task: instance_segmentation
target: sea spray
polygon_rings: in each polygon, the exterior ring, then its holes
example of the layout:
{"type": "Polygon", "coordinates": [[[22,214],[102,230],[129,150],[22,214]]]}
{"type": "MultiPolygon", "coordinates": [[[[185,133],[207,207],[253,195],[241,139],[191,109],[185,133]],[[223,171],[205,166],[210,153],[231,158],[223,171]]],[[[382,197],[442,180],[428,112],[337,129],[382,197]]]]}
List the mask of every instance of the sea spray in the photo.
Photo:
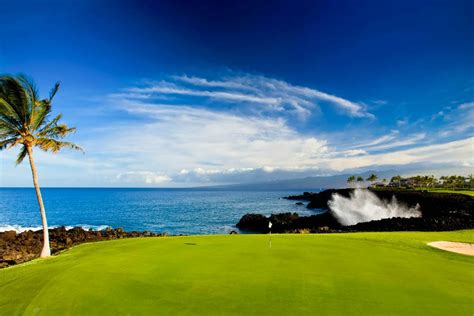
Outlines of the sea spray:
{"type": "Polygon", "coordinates": [[[335,216],[342,225],[353,225],[361,222],[365,222],[387,218],[400,217],[406,218],[415,217],[420,217],[421,215],[419,204],[410,208],[404,205],[398,203],[396,197],[393,195],[391,201],[381,200],[373,193],[365,189],[355,189],[348,198],[342,196],[336,193],[332,195],[331,200],[327,203],[335,216]]]}
{"type": "MultiPolygon", "coordinates": [[[[10,231],[16,231],[17,233],[21,233],[27,231],[34,231],[43,230],[42,226],[28,226],[12,225],[0,224],[0,234],[1,232],[10,231]]],[[[111,226],[105,225],[95,225],[79,224],[73,226],[67,225],[69,226],[64,226],[66,230],[69,230],[75,227],[80,227],[85,230],[101,231],[106,229],[110,227],[111,226]]],[[[52,229],[60,227],[61,226],[53,225],[48,227],[50,228],[48,229],[52,229]]]]}

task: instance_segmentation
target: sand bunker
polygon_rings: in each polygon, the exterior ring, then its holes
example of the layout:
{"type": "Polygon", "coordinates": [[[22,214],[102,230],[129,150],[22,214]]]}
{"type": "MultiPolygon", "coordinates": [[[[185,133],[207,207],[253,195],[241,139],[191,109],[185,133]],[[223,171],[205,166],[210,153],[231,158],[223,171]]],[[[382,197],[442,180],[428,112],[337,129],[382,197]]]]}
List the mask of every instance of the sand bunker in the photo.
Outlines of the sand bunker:
{"type": "Polygon", "coordinates": [[[468,243],[455,242],[443,241],[438,241],[434,242],[428,243],[428,245],[436,248],[448,251],[467,255],[474,256],[474,244],[468,243]]]}

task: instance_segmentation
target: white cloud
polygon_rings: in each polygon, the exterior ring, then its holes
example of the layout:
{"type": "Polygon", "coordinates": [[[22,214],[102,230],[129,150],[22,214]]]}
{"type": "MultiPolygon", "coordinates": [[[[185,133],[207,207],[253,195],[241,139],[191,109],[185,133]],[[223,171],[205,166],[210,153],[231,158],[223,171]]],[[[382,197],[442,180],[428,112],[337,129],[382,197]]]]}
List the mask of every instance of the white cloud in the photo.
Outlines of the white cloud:
{"type": "Polygon", "coordinates": [[[447,124],[443,126],[439,133],[440,137],[444,137],[456,135],[461,135],[474,129],[474,102],[468,102],[460,105],[456,108],[443,116],[445,121],[447,124]]]}
{"type": "Polygon", "coordinates": [[[105,151],[122,152],[128,155],[141,155],[140,164],[144,163],[148,166],[155,166],[161,170],[174,170],[183,174],[192,170],[198,174],[208,174],[225,169],[238,168],[252,168],[256,166],[264,166],[287,167],[307,165],[311,164],[313,160],[325,155],[328,151],[327,142],[314,137],[301,135],[289,127],[283,119],[274,118],[270,119],[257,117],[241,116],[233,114],[183,106],[157,105],[127,102],[122,107],[130,114],[146,117],[152,122],[135,127],[130,126],[125,130],[118,130],[110,137],[117,141],[104,140],[105,151]],[[207,169],[202,166],[202,161],[209,161],[220,168],[207,169]]]}
{"type": "MultiPolygon", "coordinates": [[[[317,108],[317,102],[325,101],[353,117],[371,117],[363,105],[313,89],[291,85],[286,82],[260,76],[244,75],[211,80],[197,77],[173,77],[173,82],[149,82],[145,87],[128,89],[126,93],[110,95],[109,104],[103,107],[103,114],[126,119],[110,120],[81,131],[86,137],[79,142],[86,150],[86,155],[65,152],[60,155],[52,155],[38,152],[37,159],[40,175],[48,185],[60,185],[69,184],[73,181],[82,185],[173,186],[255,181],[321,174],[329,174],[339,171],[378,166],[397,166],[414,164],[462,166],[474,166],[473,139],[461,134],[472,129],[474,120],[474,103],[465,103],[449,111],[444,117],[447,123],[444,132],[457,136],[458,140],[434,145],[424,145],[438,140],[428,139],[430,135],[421,130],[416,133],[408,134],[393,130],[373,139],[365,139],[356,130],[344,132],[359,137],[358,143],[353,143],[349,146],[331,142],[333,134],[329,133],[324,136],[302,133],[288,123],[293,121],[286,115],[274,115],[284,111],[303,116],[317,108]],[[194,98],[186,100],[188,105],[183,105],[179,96],[205,97],[207,101],[229,102],[238,105],[219,110],[193,104],[194,98]],[[262,105],[270,114],[265,112],[239,111],[248,102],[252,103],[252,108],[262,105]],[[163,104],[159,102],[172,99],[178,104],[163,104]]],[[[0,156],[1,174],[0,185],[8,185],[3,179],[14,179],[15,184],[29,185],[31,181],[27,165],[14,169],[14,155],[1,152],[0,156]]]]}
{"type": "Polygon", "coordinates": [[[458,109],[463,110],[474,109],[474,102],[467,102],[469,103],[464,103],[460,105],[459,105],[458,109]]]}
{"type": "MultiPolygon", "coordinates": [[[[348,116],[360,118],[374,118],[374,115],[368,112],[363,104],[347,100],[347,99],[314,89],[292,85],[284,81],[261,76],[245,74],[247,75],[222,77],[218,80],[209,80],[205,78],[184,76],[171,76],[172,81],[163,81],[150,83],[144,87],[136,87],[128,89],[129,99],[140,99],[153,98],[158,95],[176,95],[186,97],[205,97],[212,101],[237,102],[246,102],[265,106],[262,111],[285,112],[293,113],[302,118],[309,116],[317,107],[320,102],[331,104],[348,116]]],[[[121,92],[120,97],[125,95],[121,92]]]]}
{"type": "Polygon", "coordinates": [[[352,150],[347,150],[342,152],[343,155],[346,156],[356,156],[363,155],[367,154],[367,151],[360,149],[350,149],[352,150]]]}
{"type": "Polygon", "coordinates": [[[249,102],[265,104],[270,105],[276,105],[282,102],[279,98],[262,97],[235,92],[212,91],[200,90],[194,90],[190,89],[178,88],[165,87],[158,85],[154,86],[145,88],[132,88],[128,90],[133,93],[128,98],[136,98],[135,95],[140,95],[140,98],[150,98],[152,93],[173,94],[179,95],[196,96],[200,96],[207,97],[215,99],[236,102],[249,102]]]}
{"type": "MultiPolygon", "coordinates": [[[[372,152],[379,151],[396,148],[413,145],[419,145],[421,141],[426,138],[426,133],[417,133],[409,135],[404,137],[400,137],[400,132],[397,130],[392,130],[390,134],[383,135],[372,140],[369,140],[363,143],[358,144],[349,148],[349,150],[362,150],[365,152],[372,152]]],[[[350,153],[350,151],[346,151],[345,153],[350,153]]]]}
{"type": "Polygon", "coordinates": [[[209,87],[218,87],[229,88],[249,90],[256,91],[256,89],[235,81],[216,81],[210,80],[203,78],[191,76],[191,77],[185,75],[181,76],[173,76],[172,78],[178,81],[180,81],[194,85],[209,87]]]}
{"type": "Polygon", "coordinates": [[[352,157],[336,158],[326,161],[328,167],[335,170],[343,170],[351,168],[359,168],[372,166],[395,165],[404,165],[418,163],[424,163],[428,165],[437,163],[452,164],[458,166],[464,166],[467,164],[472,164],[474,160],[474,137],[464,139],[440,144],[420,146],[414,148],[386,153],[362,156],[352,157]]]}
{"type": "Polygon", "coordinates": [[[389,149],[394,148],[411,145],[415,145],[417,144],[426,137],[426,133],[418,133],[409,136],[405,138],[396,140],[396,141],[384,143],[382,144],[369,146],[365,146],[366,149],[372,151],[376,151],[389,149]]]}
{"type": "Polygon", "coordinates": [[[407,118],[403,119],[397,120],[397,126],[402,127],[402,126],[406,126],[409,122],[410,121],[407,118]]]}
{"type": "Polygon", "coordinates": [[[414,146],[427,136],[422,133],[399,139],[397,130],[366,143],[366,147],[339,151],[335,148],[331,148],[328,141],[299,133],[288,126],[284,119],[242,116],[234,114],[184,106],[158,105],[126,102],[123,107],[130,114],[147,117],[150,122],[136,127],[130,126],[127,130],[113,135],[116,142],[102,141],[106,146],[105,151],[125,152],[140,159],[129,159],[128,169],[137,169],[139,165],[152,166],[152,170],[166,170],[175,181],[187,181],[192,178],[194,182],[224,181],[242,174],[267,174],[286,171],[323,170],[342,170],[365,167],[388,165],[401,165],[413,163],[449,163],[462,165],[471,161],[468,144],[472,147],[472,139],[438,145],[414,146]],[[371,151],[390,149],[413,144],[414,148],[371,155],[371,151]],[[209,169],[206,165],[214,166],[209,169]]]}
{"type": "Polygon", "coordinates": [[[119,173],[115,178],[120,182],[137,183],[154,184],[161,184],[169,182],[172,180],[169,176],[150,171],[126,171],[128,172],[119,173]]]}
{"type": "Polygon", "coordinates": [[[381,144],[385,144],[388,142],[393,140],[398,136],[399,132],[395,130],[392,130],[390,134],[384,135],[377,138],[376,139],[365,142],[354,147],[359,147],[366,148],[375,146],[381,144]]]}

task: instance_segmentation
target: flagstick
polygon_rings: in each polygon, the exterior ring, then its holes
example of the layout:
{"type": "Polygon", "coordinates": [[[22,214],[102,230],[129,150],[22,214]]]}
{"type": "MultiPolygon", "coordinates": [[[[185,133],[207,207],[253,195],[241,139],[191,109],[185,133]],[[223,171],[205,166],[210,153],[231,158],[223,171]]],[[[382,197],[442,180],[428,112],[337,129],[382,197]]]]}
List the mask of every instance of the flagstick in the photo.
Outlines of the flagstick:
{"type": "Polygon", "coordinates": [[[270,234],[269,239],[270,237],[269,246],[271,249],[272,247],[272,242],[271,231],[270,229],[270,234]]]}
{"type": "Polygon", "coordinates": [[[269,222],[269,230],[270,228],[269,235],[269,247],[271,250],[272,246],[272,239],[271,230],[272,224],[273,223],[269,222]]]}

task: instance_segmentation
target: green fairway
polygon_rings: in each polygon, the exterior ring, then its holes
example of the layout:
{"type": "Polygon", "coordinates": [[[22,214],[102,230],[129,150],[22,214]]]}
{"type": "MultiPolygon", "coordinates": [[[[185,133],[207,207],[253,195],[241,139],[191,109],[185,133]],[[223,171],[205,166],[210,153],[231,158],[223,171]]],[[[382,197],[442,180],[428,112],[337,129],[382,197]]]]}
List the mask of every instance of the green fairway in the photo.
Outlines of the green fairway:
{"type": "Polygon", "coordinates": [[[268,235],[228,235],[129,239],[83,244],[54,257],[0,270],[0,315],[30,314],[59,315],[73,314],[78,315],[112,314],[154,315],[201,314],[205,315],[254,314],[298,315],[303,314],[416,315],[472,315],[474,311],[474,258],[428,247],[425,242],[440,240],[474,242],[474,231],[439,233],[371,233],[300,235],[274,235],[271,250],[268,235]]]}
{"type": "Polygon", "coordinates": [[[474,190],[458,190],[440,189],[429,189],[429,192],[442,193],[462,194],[468,195],[474,197],[474,190]]]}

